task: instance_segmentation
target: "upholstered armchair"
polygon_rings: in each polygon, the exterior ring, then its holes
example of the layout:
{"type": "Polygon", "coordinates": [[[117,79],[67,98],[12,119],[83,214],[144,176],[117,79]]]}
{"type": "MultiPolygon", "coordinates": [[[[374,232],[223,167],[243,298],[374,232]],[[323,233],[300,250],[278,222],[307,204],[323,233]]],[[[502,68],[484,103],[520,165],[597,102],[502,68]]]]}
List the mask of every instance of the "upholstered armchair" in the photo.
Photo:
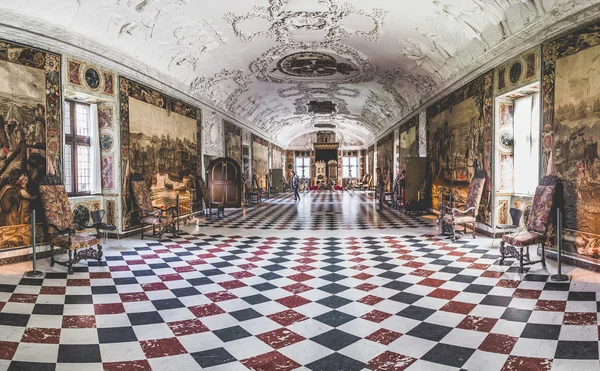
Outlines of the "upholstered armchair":
{"type": "Polygon", "coordinates": [[[51,251],[51,267],[56,263],[68,267],[68,274],[73,274],[73,264],[76,264],[82,260],[94,259],[101,263],[101,259],[103,255],[99,238],[92,236],[76,233],[72,211],[68,199],[66,190],[59,177],[55,175],[46,175],[40,184],[40,195],[46,221],[46,227],[48,232],[51,251]],[[68,254],[68,261],[57,261],[54,257],[54,247],[66,249],[68,254]],[[84,250],[77,251],[79,248],[84,250]],[[92,248],[96,245],[96,249],[92,248]]]}
{"type": "Polygon", "coordinates": [[[519,273],[522,273],[524,265],[531,265],[540,262],[545,268],[545,243],[547,239],[547,232],[557,189],[560,184],[558,178],[554,176],[544,176],[537,187],[529,216],[526,223],[526,230],[522,230],[512,234],[504,235],[500,244],[501,259],[499,264],[503,263],[506,257],[511,256],[519,260],[519,273]],[[542,252],[541,259],[537,261],[531,261],[529,251],[529,247],[533,245],[541,245],[542,252]]]}
{"type": "Polygon", "coordinates": [[[475,229],[477,217],[486,179],[486,173],[482,170],[478,170],[475,174],[470,183],[466,202],[462,209],[453,207],[450,208],[444,207],[443,212],[443,216],[441,220],[442,226],[444,233],[451,233],[454,240],[468,233],[466,227],[469,223],[472,227],[472,235],[475,239],[475,229]],[[463,233],[457,233],[456,227],[462,225],[464,228],[463,233]]]}
{"type": "Polygon", "coordinates": [[[150,190],[146,182],[140,174],[133,174],[131,178],[133,195],[139,210],[141,229],[141,240],[145,237],[156,237],[160,240],[163,233],[171,231],[175,237],[176,226],[175,225],[176,207],[171,207],[164,209],[152,205],[152,202],[150,190]],[[144,229],[148,226],[152,226],[152,235],[144,235],[144,229]]]}

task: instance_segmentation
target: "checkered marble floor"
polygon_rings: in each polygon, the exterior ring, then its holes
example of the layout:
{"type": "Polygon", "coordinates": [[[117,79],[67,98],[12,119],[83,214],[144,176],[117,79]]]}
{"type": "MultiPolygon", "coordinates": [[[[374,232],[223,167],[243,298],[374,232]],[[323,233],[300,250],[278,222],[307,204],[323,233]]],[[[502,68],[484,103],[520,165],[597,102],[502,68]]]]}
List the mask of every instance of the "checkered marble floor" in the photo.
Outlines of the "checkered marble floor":
{"type": "Polygon", "coordinates": [[[471,371],[518,370],[596,370],[600,369],[598,344],[599,274],[573,270],[574,279],[569,283],[552,283],[547,271],[535,266],[522,276],[512,264],[499,266],[497,249],[490,249],[486,239],[452,241],[427,234],[411,234],[408,230],[388,235],[364,236],[341,235],[312,237],[308,234],[271,236],[202,234],[196,232],[160,242],[129,240],[129,247],[108,249],[104,264],[82,264],[71,277],[58,267],[50,268],[46,259],[41,264],[46,276],[41,279],[22,278],[17,269],[0,275],[0,370],[248,370],[347,370],[467,370],[471,371]]]}
{"type": "Polygon", "coordinates": [[[327,192],[318,192],[302,193],[300,202],[295,202],[292,194],[284,194],[264,201],[244,210],[227,211],[225,218],[212,221],[200,221],[202,226],[252,229],[301,230],[353,230],[415,228],[433,226],[432,221],[413,215],[407,215],[387,207],[376,213],[377,203],[363,193],[355,192],[327,192]]]}

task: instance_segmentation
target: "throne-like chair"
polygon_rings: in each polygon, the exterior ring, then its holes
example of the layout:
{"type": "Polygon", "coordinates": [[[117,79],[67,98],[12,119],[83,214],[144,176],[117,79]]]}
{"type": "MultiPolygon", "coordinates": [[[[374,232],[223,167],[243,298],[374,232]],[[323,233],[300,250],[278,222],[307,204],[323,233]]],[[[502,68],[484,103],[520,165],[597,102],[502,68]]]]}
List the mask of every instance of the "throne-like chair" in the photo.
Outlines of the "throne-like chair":
{"type": "Polygon", "coordinates": [[[482,170],[478,170],[471,180],[465,205],[462,209],[458,208],[443,206],[441,220],[443,233],[452,235],[453,241],[467,234],[467,225],[471,225],[473,238],[475,238],[475,230],[477,217],[486,179],[486,173],[482,170]],[[462,233],[458,232],[456,227],[461,225],[465,228],[462,233]]]}
{"type": "Polygon", "coordinates": [[[526,230],[522,230],[512,234],[504,235],[500,244],[501,259],[499,264],[503,263],[506,257],[511,256],[519,260],[519,273],[522,273],[524,265],[531,265],[540,262],[545,268],[545,243],[547,239],[547,232],[557,189],[559,185],[559,181],[557,177],[553,176],[545,176],[540,181],[539,185],[537,186],[531,210],[526,225],[526,230]],[[529,247],[533,245],[541,245],[542,252],[540,260],[535,261],[531,261],[529,251],[529,247]]]}
{"type": "Polygon", "coordinates": [[[152,202],[150,190],[147,183],[140,174],[133,174],[131,178],[132,189],[134,198],[138,206],[141,226],[141,240],[145,237],[156,237],[160,240],[163,233],[170,231],[176,237],[176,207],[162,208],[153,205],[152,202]],[[144,229],[149,226],[152,226],[152,235],[144,235],[144,229]]]}
{"type": "Polygon", "coordinates": [[[55,263],[68,267],[68,274],[73,274],[73,264],[76,264],[82,260],[94,259],[101,263],[101,259],[103,255],[100,239],[95,236],[86,235],[77,233],[75,229],[73,214],[68,199],[67,193],[64,185],[59,177],[55,175],[49,174],[44,177],[39,187],[41,200],[46,222],[46,226],[48,233],[51,252],[51,260],[50,265],[53,267],[55,263]],[[54,257],[54,247],[66,249],[68,256],[68,261],[57,261],[54,257]],[[95,250],[92,246],[97,246],[95,250]],[[84,250],[77,251],[79,248],[84,250]]]}

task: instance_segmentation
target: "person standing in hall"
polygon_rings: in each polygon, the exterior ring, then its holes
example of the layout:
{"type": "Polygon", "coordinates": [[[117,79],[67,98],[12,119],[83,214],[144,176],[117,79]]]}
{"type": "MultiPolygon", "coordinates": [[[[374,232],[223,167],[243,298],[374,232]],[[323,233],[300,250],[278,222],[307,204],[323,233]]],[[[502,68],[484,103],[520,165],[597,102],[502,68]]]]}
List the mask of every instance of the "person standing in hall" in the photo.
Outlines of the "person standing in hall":
{"type": "Polygon", "coordinates": [[[379,201],[379,206],[378,210],[382,210],[385,204],[385,181],[382,173],[381,168],[377,167],[376,169],[377,183],[377,189],[379,201]]]}
{"type": "Polygon", "coordinates": [[[300,183],[300,180],[295,171],[292,171],[292,177],[291,184],[294,194],[294,199],[295,201],[299,201],[300,199],[299,193],[298,191],[300,183]]]}

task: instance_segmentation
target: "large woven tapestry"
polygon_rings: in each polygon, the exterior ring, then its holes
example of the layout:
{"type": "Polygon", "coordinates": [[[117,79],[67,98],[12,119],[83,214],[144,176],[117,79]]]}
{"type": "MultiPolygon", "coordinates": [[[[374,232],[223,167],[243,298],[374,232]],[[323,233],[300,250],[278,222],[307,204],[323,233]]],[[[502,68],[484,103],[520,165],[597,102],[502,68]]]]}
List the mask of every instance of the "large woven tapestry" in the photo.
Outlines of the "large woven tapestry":
{"type": "Polygon", "coordinates": [[[388,179],[387,188],[387,192],[393,183],[393,140],[395,134],[391,133],[385,137],[381,139],[377,142],[377,167],[381,169],[382,173],[388,179]]]}
{"type": "Polygon", "coordinates": [[[242,167],[242,132],[240,128],[231,123],[226,121],[224,126],[225,138],[225,156],[230,158],[234,160],[242,167]]]}
{"type": "Polygon", "coordinates": [[[260,188],[266,189],[266,177],[268,173],[269,142],[262,138],[254,135],[252,137],[252,171],[258,182],[260,188]]]}

